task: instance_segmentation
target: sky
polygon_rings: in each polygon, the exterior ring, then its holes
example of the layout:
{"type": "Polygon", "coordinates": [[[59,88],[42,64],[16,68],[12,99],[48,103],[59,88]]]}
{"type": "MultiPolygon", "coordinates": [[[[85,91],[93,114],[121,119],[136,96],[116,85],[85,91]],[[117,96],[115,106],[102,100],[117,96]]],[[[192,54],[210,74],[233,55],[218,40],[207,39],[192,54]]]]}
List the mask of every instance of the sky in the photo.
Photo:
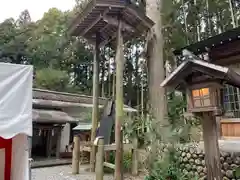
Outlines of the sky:
{"type": "Polygon", "coordinates": [[[47,12],[49,8],[55,7],[63,11],[69,10],[72,9],[75,3],[75,0],[0,0],[1,3],[0,8],[0,22],[1,22],[8,18],[12,17],[15,19],[17,19],[19,17],[20,13],[26,9],[30,12],[31,18],[34,22],[35,21],[41,18],[45,12],[47,12]]]}

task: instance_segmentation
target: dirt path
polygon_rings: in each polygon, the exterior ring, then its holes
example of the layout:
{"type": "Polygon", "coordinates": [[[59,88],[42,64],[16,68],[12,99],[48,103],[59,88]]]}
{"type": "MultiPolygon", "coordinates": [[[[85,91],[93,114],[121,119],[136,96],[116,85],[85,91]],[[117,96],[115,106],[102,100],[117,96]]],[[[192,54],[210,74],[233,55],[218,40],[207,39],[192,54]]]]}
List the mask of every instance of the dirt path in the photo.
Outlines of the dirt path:
{"type": "MultiPolygon", "coordinates": [[[[68,166],[58,166],[54,167],[40,168],[32,169],[32,179],[30,180],[95,180],[95,174],[84,171],[84,166],[83,169],[80,169],[81,173],[78,175],[72,175],[71,172],[71,166],[67,165],[68,166]]],[[[127,176],[123,179],[128,180],[143,180],[143,177],[135,177],[127,176]]],[[[104,178],[104,180],[113,180],[113,175],[106,175],[104,178]]]]}

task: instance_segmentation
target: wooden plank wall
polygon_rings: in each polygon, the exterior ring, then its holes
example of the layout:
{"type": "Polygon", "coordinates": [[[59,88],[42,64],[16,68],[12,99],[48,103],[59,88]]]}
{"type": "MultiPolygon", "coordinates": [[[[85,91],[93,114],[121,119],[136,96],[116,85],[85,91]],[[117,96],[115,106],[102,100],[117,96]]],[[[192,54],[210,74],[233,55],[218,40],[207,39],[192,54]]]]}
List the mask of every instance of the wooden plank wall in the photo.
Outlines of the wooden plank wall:
{"type": "Polygon", "coordinates": [[[232,120],[222,120],[221,123],[221,129],[222,137],[225,138],[239,138],[240,140],[240,120],[234,119],[232,120]]]}

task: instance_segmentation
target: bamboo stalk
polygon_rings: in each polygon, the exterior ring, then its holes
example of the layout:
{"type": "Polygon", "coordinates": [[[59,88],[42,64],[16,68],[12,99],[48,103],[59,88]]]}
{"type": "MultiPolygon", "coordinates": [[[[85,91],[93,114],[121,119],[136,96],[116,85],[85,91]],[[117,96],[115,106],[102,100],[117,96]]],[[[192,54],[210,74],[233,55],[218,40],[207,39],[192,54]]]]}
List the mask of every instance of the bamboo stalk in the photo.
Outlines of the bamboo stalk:
{"type": "MultiPolygon", "coordinates": [[[[98,114],[99,112],[98,107],[99,101],[98,103],[99,91],[99,65],[100,47],[99,48],[100,41],[100,37],[98,32],[96,35],[96,41],[94,59],[93,66],[93,100],[92,119],[92,125],[91,138],[91,142],[93,142],[94,141],[96,137],[96,133],[98,121],[98,114]]],[[[92,146],[92,148],[90,156],[90,168],[93,173],[95,169],[95,163],[96,147],[94,146],[92,146]]]]}
{"type": "Polygon", "coordinates": [[[115,130],[116,152],[115,157],[115,180],[123,180],[122,164],[123,152],[121,127],[122,123],[123,113],[123,77],[124,61],[123,48],[123,44],[122,27],[122,23],[120,19],[118,23],[117,42],[116,62],[116,111],[115,130]]]}

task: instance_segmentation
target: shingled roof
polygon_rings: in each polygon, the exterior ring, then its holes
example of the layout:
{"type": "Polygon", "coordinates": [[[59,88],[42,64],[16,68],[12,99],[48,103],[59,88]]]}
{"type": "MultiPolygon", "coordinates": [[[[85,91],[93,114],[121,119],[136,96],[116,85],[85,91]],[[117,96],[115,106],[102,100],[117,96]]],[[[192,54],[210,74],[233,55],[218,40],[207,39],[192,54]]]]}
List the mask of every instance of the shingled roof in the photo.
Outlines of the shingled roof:
{"type": "Polygon", "coordinates": [[[228,43],[235,41],[240,40],[240,27],[239,27],[232,29],[217,35],[206,39],[193,44],[191,44],[176,50],[174,52],[175,55],[180,55],[182,54],[182,50],[186,49],[192,52],[196,55],[201,54],[207,52],[213,48],[220,46],[225,45],[228,43]]]}
{"type": "MultiPolygon", "coordinates": [[[[93,98],[92,96],[83,95],[74,93],[70,93],[54,91],[47,90],[41,89],[33,89],[33,106],[50,107],[62,108],[69,107],[81,107],[92,108],[92,104],[93,98]]],[[[107,103],[109,99],[101,97],[99,97],[99,108],[103,108],[107,103]]],[[[136,112],[137,110],[129,106],[125,105],[124,106],[124,111],[129,112],[136,112]]]]}

